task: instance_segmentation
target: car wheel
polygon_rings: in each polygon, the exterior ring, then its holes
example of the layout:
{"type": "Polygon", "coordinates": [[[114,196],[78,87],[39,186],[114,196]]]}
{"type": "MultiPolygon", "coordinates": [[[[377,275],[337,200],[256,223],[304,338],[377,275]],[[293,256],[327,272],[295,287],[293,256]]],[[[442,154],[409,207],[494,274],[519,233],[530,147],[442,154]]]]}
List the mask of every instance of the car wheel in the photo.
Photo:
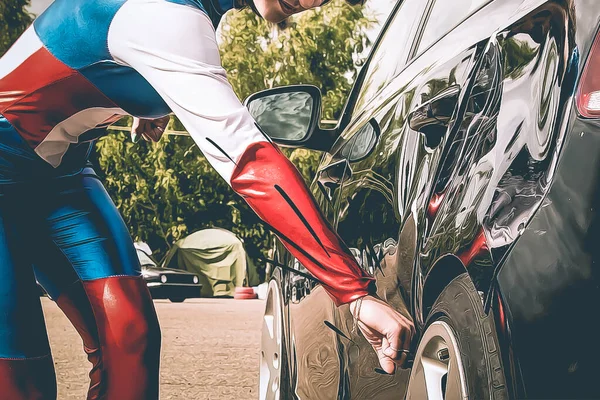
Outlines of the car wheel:
{"type": "Polygon", "coordinates": [[[261,337],[259,396],[259,400],[272,400],[287,399],[288,388],[287,381],[287,359],[285,351],[282,295],[280,286],[276,280],[270,280],[268,288],[261,337]]]}
{"type": "Polygon", "coordinates": [[[170,297],[169,300],[174,303],[181,303],[185,301],[187,299],[184,297],[170,297]]]}
{"type": "Polygon", "coordinates": [[[508,399],[497,338],[495,332],[493,316],[484,313],[480,295],[475,289],[467,272],[454,279],[442,292],[434,304],[427,320],[426,327],[416,352],[408,388],[406,399],[411,400],[433,399],[437,400],[448,399],[491,399],[495,400],[508,399]]]}

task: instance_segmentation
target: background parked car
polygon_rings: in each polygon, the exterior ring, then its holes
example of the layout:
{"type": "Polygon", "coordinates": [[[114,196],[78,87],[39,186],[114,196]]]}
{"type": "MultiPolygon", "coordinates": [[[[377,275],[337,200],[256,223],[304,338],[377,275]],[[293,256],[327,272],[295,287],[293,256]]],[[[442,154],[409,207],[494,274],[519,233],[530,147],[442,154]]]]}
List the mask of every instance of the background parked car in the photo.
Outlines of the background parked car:
{"type": "Polygon", "coordinates": [[[138,243],[135,243],[136,250],[142,269],[142,275],[146,282],[153,299],[168,299],[173,302],[182,302],[189,298],[197,298],[201,297],[201,290],[202,286],[197,275],[184,271],[159,267],[157,262],[152,257],[149,248],[138,243]]]}
{"type": "Polygon", "coordinates": [[[261,127],[279,144],[326,151],[311,189],[326,217],[351,249],[362,267],[377,280],[377,294],[413,320],[417,328],[412,369],[398,371],[393,375],[381,375],[375,354],[363,337],[352,331],[352,318],[346,306],[336,308],[318,281],[295,272],[308,272],[279,244],[275,260],[287,268],[274,270],[267,297],[262,343],[260,398],[355,399],[413,399],[600,398],[596,319],[593,310],[600,300],[597,278],[600,260],[598,203],[600,199],[600,52],[600,9],[596,0],[405,0],[398,3],[359,76],[336,129],[320,129],[320,92],[311,86],[280,87],[253,95],[245,102],[261,127]]]}

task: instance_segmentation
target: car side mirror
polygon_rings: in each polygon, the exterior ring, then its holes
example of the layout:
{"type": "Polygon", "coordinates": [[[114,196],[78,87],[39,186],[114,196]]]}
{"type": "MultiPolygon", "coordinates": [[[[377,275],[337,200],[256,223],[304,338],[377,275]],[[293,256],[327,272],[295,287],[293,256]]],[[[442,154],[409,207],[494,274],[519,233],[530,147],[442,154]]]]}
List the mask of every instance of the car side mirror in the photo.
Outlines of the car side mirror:
{"type": "Polygon", "coordinates": [[[321,92],[316,86],[308,85],[293,85],[269,89],[255,93],[248,97],[244,103],[260,129],[266,135],[276,143],[285,147],[300,147],[314,150],[327,151],[331,148],[336,137],[336,131],[322,129],[318,126],[321,115],[321,92]]]}

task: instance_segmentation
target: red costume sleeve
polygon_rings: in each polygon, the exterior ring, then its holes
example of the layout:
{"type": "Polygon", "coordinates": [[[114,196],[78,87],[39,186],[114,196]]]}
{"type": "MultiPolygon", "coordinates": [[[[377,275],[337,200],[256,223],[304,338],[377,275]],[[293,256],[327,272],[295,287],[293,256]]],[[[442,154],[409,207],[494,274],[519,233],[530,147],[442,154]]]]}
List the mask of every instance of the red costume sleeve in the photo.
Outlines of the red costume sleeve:
{"type": "Polygon", "coordinates": [[[337,305],[348,303],[358,298],[374,292],[374,279],[370,277],[359,266],[343,242],[333,231],[318,209],[314,200],[298,171],[276,146],[267,142],[258,142],[249,146],[238,161],[231,178],[232,188],[244,198],[261,219],[267,223],[278,236],[286,247],[316,278],[320,280],[337,305]]]}

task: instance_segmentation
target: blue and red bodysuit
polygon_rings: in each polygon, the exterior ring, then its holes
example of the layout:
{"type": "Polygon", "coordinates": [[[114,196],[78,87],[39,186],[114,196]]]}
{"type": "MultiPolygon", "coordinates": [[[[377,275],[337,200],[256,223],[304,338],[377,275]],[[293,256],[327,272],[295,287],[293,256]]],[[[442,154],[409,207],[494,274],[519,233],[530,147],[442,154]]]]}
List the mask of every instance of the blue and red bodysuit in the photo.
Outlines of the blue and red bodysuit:
{"type": "Polygon", "coordinates": [[[372,291],[372,279],[365,275],[344,245],[321,216],[299,173],[277,148],[257,128],[253,120],[234,93],[221,66],[214,29],[222,12],[230,8],[220,0],[205,8],[197,0],[56,0],[0,60],[0,303],[0,399],[52,399],[56,398],[55,376],[33,272],[76,327],[93,366],[88,399],[154,399],[158,397],[160,333],[154,307],[140,273],[139,262],[125,225],[93,170],[85,166],[92,144],[109,124],[126,114],[149,119],[175,113],[213,166],[278,235],[290,250],[323,284],[338,304],[346,303],[372,291]]]}

